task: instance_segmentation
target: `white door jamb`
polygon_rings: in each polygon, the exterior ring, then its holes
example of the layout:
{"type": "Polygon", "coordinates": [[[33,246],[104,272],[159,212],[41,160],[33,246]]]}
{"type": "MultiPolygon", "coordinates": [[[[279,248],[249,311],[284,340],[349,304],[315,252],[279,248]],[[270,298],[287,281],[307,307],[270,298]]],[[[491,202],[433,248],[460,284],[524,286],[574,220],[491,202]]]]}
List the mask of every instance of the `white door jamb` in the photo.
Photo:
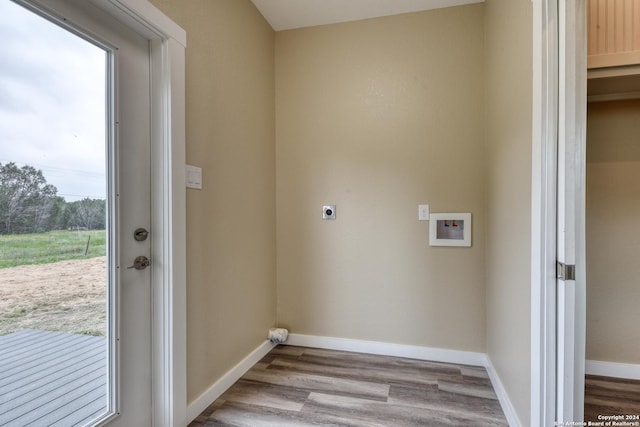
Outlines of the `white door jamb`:
{"type": "Polygon", "coordinates": [[[586,276],[585,253],[585,202],[586,172],[586,85],[587,81],[586,22],[586,3],[580,0],[559,0],[559,125],[558,212],[558,261],[566,265],[575,265],[575,277],[558,280],[557,373],[557,409],[556,422],[582,422],[584,413],[585,349],[586,329],[586,276]]]}
{"type": "Polygon", "coordinates": [[[549,426],[554,424],[556,412],[556,223],[558,116],[558,15],[557,2],[552,0],[533,0],[533,107],[532,130],[532,230],[531,293],[531,426],[549,426]]]}

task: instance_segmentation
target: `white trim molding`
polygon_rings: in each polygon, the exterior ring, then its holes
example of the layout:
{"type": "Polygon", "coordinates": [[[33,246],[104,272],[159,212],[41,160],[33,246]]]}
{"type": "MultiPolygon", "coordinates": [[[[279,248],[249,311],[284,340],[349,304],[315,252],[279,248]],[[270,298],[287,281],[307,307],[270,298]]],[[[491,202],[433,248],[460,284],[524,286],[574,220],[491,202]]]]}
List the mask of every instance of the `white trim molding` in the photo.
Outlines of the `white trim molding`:
{"type": "Polygon", "coordinates": [[[194,400],[187,408],[187,419],[185,425],[194,420],[239,379],[252,367],[273,349],[275,345],[266,340],[241,361],[226,373],[207,390],[194,400]]]}
{"type": "Polygon", "coordinates": [[[557,348],[556,421],[565,423],[582,421],[584,417],[584,395],[586,328],[586,264],[585,237],[586,161],[587,55],[586,2],[578,0],[559,0],[558,4],[559,22],[558,146],[557,241],[557,258],[560,263],[575,266],[575,279],[558,279],[557,294],[557,348]]]}
{"type": "Polygon", "coordinates": [[[558,113],[559,45],[558,4],[553,0],[533,0],[533,77],[532,164],[531,268],[531,405],[530,426],[549,426],[554,424],[556,413],[556,260],[556,222],[558,113]]]}
{"type": "MultiPolygon", "coordinates": [[[[182,46],[186,48],[187,42],[186,31],[179,26],[147,0],[108,0],[114,7],[122,13],[124,17],[134,20],[138,25],[145,27],[157,35],[161,35],[162,40],[167,40],[172,39],[182,46]]],[[[137,25],[129,21],[129,26],[133,27],[137,25]]],[[[97,4],[102,2],[92,0],[97,4]]]]}
{"type": "Polygon", "coordinates": [[[154,426],[182,426],[186,413],[186,198],[184,169],[185,159],[185,124],[184,107],[185,99],[184,48],[174,39],[151,41],[151,62],[157,78],[151,82],[154,98],[152,116],[155,120],[152,136],[154,142],[151,149],[152,163],[152,227],[155,231],[155,238],[152,242],[152,251],[156,260],[153,271],[153,378],[154,426]]]}
{"type": "Polygon", "coordinates": [[[485,366],[492,385],[497,396],[508,423],[510,427],[520,427],[523,425],[517,415],[517,413],[512,403],[509,398],[505,388],[489,357],[487,355],[485,366]]]}
{"type": "Polygon", "coordinates": [[[482,353],[454,350],[424,347],[409,345],[386,343],[381,342],[317,336],[294,334],[289,334],[288,338],[284,345],[288,345],[326,349],[379,355],[400,357],[438,362],[462,364],[466,365],[481,366],[485,366],[486,355],[482,353]]]}
{"type": "Polygon", "coordinates": [[[585,368],[586,374],[591,375],[603,376],[617,378],[636,380],[640,380],[640,365],[614,362],[587,360],[585,368]]]}

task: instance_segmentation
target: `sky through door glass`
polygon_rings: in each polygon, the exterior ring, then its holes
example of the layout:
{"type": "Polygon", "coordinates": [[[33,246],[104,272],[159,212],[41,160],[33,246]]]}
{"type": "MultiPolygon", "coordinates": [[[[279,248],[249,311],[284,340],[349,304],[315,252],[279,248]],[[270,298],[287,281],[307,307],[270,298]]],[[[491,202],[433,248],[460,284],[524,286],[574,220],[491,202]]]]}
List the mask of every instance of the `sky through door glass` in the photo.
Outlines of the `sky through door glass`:
{"type": "Polygon", "coordinates": [[[86,198],[105,198],[105,145],[105,51],[7,0],[0,2],[0,93],[0,163],[14,162],[19,166],[30,165],[42,170],[48,182],[56,187],[59,195],[69,202],[86,198]]]}

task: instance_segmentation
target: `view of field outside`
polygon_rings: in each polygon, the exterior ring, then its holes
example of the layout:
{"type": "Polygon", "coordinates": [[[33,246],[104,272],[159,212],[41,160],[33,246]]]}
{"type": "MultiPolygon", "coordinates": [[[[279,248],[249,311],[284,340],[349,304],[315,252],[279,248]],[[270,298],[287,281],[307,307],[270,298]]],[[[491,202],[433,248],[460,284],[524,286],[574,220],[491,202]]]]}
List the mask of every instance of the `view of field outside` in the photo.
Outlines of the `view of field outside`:
{"type": "Polygon", "coordinates": [[[25,328],[97,335],[104,335],[106,324],[105,298],[106,288],[105,230],[100,230],[86,231],[57,231],[20,235],[0,235],[0,335],[18,331],[25,328]]]}
{"type": "Polygon", "coordinates": [[[106,54],[104,50],[10,1],[0,1],[0,55],[3,59],[0,63],[0,336],[27,328],[104,336],[106,325],[106,177],[105,168],[106,54]]]}

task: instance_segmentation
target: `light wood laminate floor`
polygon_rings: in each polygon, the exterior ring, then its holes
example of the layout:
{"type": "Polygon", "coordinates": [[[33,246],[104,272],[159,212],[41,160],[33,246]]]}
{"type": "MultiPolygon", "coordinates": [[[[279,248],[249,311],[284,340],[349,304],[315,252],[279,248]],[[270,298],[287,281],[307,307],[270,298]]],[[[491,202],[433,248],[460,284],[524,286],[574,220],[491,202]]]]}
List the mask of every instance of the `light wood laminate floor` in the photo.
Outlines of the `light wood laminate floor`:
{"type": "Polygon", "coordinates": [[[244,426],[248,427],[275,426],[279,427],[298,426],[388,426],[399,427],[422,426],[507,426],[506,420],[486,372],[484,368],[422,361],[400,358],[287,346],[278,346],[259,362],[193,422],[189,426],[244,426]]]}
{"type": "Polygon", "coordinates": [[[597,417],[600,415],[610,415],[631,416],[628,420],[623,419],[620,421],[640,422],[640,419],[633,419],[633,415],[640,417],[640,381],[587,375],[585,381],[585,421],[603,421],[597,417]]]}

